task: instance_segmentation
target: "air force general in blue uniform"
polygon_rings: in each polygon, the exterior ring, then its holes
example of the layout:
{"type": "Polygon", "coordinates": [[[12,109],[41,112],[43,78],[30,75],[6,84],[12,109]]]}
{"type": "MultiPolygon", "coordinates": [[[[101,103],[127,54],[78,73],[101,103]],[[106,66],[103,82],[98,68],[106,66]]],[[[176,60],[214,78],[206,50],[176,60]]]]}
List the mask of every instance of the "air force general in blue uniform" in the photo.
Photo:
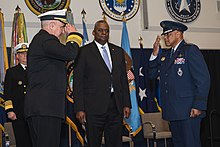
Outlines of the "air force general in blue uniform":
{"type": "Polygon", "coordinates": [[[160,78],[161,98],[163,119],[170,121],[170,125],[174,146],[175,147],[200,147],[200,126],[201,120],[205,115],[205,111],[207,107],[207,100],[210,84],[210,77],[208,69],[203,57],[197,45],[186,43],[183,38],[183,32],[187,30],[187,26],[183,24],[171,21],[162,21],[160,24],[163,29],[162,36],[161,36],[157,36],[156,40],[153,46],[153,51],[150,58],[149,70],[149,74],[151,78],[160,78]],[[170,49],[166,49],[159,53],[160,43],[160,38],[163,37],[166,46],[172,47],[170,49]]]}

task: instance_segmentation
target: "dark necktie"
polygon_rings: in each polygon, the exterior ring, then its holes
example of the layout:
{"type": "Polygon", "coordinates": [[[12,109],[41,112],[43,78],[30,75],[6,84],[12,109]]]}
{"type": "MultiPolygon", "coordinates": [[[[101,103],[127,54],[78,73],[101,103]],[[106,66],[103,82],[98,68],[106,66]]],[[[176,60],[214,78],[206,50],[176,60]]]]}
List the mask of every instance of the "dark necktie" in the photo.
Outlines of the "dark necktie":
{"type": "Polygon", "coordinates": [[[172,48],[170,53],[170,57],[171,59],[174,53],[174,48],[172,48]]]}
{"type": "Polygon", "coordinates": [[[112,68],[111,65],[107,52],[106,48],[105,47],[105,46],[100,47],[102,48],[102,52],[103,58],[105,62],[105,63],[107,66],[110,72],[112,68]]]}

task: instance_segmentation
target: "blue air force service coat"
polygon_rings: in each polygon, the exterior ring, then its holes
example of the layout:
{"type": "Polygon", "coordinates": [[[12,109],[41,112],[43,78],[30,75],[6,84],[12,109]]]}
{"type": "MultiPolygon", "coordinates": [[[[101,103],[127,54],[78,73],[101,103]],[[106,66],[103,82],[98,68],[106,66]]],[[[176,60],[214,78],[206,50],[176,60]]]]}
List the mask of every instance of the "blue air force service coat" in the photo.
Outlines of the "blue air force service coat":
{"type": "MultiPolygon", "coordinates": [[[[160,79],[161,100],[162,106],[163,118],[170,121],[175,120],[181,120],[189,118],[191,109],[194,108],[201,110],[206,110],[207,106],[207,100],[210,84],[210,77],[208,69],[203,57],[198,47],[192,44],[188,44],[184,41],[182,41],[175,52],[170,58],[171,49],[169,50],[164,50],[161,55],[159,55],[154,61],[150,61],[149,68],[149,74],[151,78],[157,78],[159,75],[160,79]]],[[[204,114],[200,116],[204,118],[204,114]]]]}

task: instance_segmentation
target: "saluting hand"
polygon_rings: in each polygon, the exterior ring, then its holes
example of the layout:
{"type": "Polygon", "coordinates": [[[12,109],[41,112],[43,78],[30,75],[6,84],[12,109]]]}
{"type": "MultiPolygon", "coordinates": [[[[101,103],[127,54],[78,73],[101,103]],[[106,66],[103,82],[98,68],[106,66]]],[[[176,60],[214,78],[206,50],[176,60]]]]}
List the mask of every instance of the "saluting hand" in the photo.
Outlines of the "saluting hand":
{"type": "Polygon", "coordinates": [[[7,113],[9,119],[14,120],[16,120],[17,119],[16,114],[12,111],[7,113]]]}
{"type": "Polygon", "coordinates": [[[68,23],[67,23],[65,27],[65,32],[68,34],[72,32],[77,32],[77,30],[74,25],[72,25],[68,23]]]}
{"type": "Polygon", "coordinates": [[[157,37],[153,45],[153,55],[156,56],[158,55],[160,46],[160,41],[161,39],[159,35],[157,35],[157,37]]]}

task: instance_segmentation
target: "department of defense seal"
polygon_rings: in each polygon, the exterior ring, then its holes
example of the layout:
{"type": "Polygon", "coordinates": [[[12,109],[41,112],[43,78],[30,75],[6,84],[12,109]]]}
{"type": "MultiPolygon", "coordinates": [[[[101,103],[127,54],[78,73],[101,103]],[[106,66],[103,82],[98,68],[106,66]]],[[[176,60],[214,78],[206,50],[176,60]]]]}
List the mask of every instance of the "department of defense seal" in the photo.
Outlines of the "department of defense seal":
{"type": "Polygon", "coordinates": [[[128,20],[134,17],[138,11],[140,4],[140,0],[99,0],[100,5],[105,14],[111,18],[118,21],[122,21],[123,19],[128,20]]]}
{"type": "Polygon", "coordinates": [[[70,2],[70,0],[25,0],[25,2],[28,7],[34,14],[38,15],[47,11],[52,10],[58,10],[66,8],[66,10],[69,6],[70,2]]]}
{"type": "Polygon", "coordinates": [[[201,5],[200,0],[166,0],[166,6],[167,10],[171,16],[172,18],[176,20],[184,23],[188,23],[194,21],[199,15],[201,9],[201,5]]]}

